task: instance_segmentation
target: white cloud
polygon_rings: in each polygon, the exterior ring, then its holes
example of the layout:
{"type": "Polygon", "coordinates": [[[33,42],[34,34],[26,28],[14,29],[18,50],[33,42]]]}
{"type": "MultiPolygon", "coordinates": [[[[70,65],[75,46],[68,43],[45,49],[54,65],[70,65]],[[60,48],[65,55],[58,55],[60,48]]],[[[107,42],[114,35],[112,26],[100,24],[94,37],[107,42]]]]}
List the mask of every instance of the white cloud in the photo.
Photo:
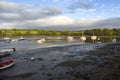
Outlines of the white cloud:
{"type": "Polygon", "coordinates": [[[0,24],[0,29],[10,29],[17,28],[15,27],[19,24],[15,23],[7,23],[5,22],[0,24]]]}
{"type": "Polygon", "coordinates": [[[0,12],[17,12],[17,11],[25,9],[30,7],[31,6],[25,5],[19,5],[15,3],[3,1],[0,1],[0,12]]]}
{"type": "Polygon", "coordinates": [[[42,18],[33,20],[21,21],[17,22],[5,23],[5,22],[0,24],[0,28],[9,29],[13,28],[32,29],[50,29],[65,30],[63,29],[70,30],[74,30],[87,29],[102,28],[120,28],[120,22],[119,24],[120,18],[118,17],[114,18],[102,19],[101,18],[97,19],[73,19],[69,17],[65,16],[52,16],[50,17],[42,18]]]}
{"type": "MultiPolygon", "coordinates": [[[[119,24],[120,18],[102,19],[102,16],[95,17],[99,19],[100,20],[86,19],[74,19],[67,16],[61,16],[63,15],[61,9],[57,7],[53,6],[46,7],[44,6],[26,5],[27,4],[23,5],[16,3],[2,1],[2,3],[0,0],[0,29],[3,28],[5,29],[16,28],[39,29],[51,29],[59,29],[61,28],[74,30],[73,29],[79,30],[77,29],[101,28],[101,26],[107,28],[120,28],[120,22],[119,24]]],[[[88,2],[84,2],[80,0],[75,0],[79,2],[78,3],[76,2],[70,5],[69,8],[74,11],[75,9],[75,13],[89,13],[85,15],[85,16],[89,16],[87,15],[90,14],[92,17],[94,13],[95,14],[96,9],[93,8],[93,4],[92,4],[88,2]]],[[[119,6],[115,7],[110,10],[118,11],[119,13],[119,6]]],[[[50,0],[53,1],[63,1],[61,0],[50,0]]],[[[101,7],[102,8],[106,5],[102,4],[101,7]]],[[[104,11],[100,13],[103,15],[104,13],[104,11]]],[[[79,17],[83,16],[81,15],[77,16],[79,17]]],[[[100,5],[98,5],[99,7],[100,9],[100,5]]]]}
{"type": "Polygon", "coordinates": [[[1,20],[0,21],[5,22],[3,21],[8,22],[19,21],[23,20],[22,21],[26,20],[30,20],[46,17],[53,16],[61,14],[62,12],[60,9],[60,8],[53,6],[48,6],[50,7],[41,6],[29,5],[25,5],[9,2],[4,2],[6,1],[2,2],[4,1],[1,2],[0,0],[0,18],[1,20]]]}
{"type": "Polygon", "coordinates": [[[93,24],[96,20],[88,19],[83,19],[85,18],[76,20],[75,21],[74,25],[79,26],[84,26],[82,27],[86,26],[89,26],[93,24]]]}
{"type": "Polygon", "coordinates": [[[92,5],[89,1],[87,2],[86,2],[82,0],[75,0],[77,1],[73,1],[73,3],[71,3],[68,7],[69,10],[73,10],[82,9],[88,10],[89,9],[93,9],[93,3],[92,5]]]}
{"type": "Polygon", "coordinates": [[[27,21],[32,24],[37,24],[37,25],[46,27],[51,26],[64,26],[73,25],[74,21],[74,20],[68,17],[64,16],[52,16],[54,17],[49,17],[35,20],[27,21]]]}
{"type": "Polygon", "coordinates": [[[20,17],[20,15],[16,13],[2,13],[4,14],[0,14],[2,16],[6,18],[16,18],[20,17]]]}

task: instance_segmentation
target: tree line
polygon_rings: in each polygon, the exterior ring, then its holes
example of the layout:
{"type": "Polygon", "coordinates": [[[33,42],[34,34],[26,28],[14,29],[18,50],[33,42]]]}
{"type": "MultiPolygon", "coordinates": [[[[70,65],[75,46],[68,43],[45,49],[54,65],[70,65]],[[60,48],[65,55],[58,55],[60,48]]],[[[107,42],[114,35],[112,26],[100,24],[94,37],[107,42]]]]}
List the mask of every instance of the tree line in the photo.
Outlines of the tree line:
{"type": "Polygon", "coordinates": [[[15,37],[13,36],[81,36],[82,34],[86,36],[90,36],[94,35],[99,36],[120,36],[120,29],[109,29],[105,28],[107,29],[98,29],[84,30],[73,31],[67,30],[62,31],[54,30],[39,30],[25,29],[13,29],[9,30],[3,29],[0,30],[0,34],[1,38],[3,36],[15,37]]]}

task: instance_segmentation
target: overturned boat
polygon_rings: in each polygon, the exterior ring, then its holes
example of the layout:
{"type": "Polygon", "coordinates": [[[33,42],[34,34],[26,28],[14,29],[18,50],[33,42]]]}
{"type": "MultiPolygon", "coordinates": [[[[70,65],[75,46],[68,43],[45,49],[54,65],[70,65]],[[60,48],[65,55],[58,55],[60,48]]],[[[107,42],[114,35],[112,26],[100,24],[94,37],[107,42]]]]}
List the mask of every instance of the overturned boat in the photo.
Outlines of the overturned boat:
{"type": "Polygon", "coordinates": [[[10,67],[14,65],[15,61],[16,60],[10,60],[0,63],[0,70],[2,70],[10,67]]]}

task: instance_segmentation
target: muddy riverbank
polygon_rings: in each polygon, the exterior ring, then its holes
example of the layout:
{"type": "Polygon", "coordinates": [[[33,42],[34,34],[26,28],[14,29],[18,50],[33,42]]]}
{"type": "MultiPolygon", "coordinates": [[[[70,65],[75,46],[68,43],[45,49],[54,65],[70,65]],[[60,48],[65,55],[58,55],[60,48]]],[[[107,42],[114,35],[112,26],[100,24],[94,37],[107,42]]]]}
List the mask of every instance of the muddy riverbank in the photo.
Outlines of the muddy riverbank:
{"type": "Polygon", "coordinates": [[[16,62],[14,66],[8,69],[0,71],[0,80],[119,80],[120,72],[120,43],[116,43],[112,44],[79,44],[67,46],[54,47],[46,48],[35,49],[31,50],[25,51],[16,52],[10,56],[6,57],[0,59],[0,61],[4,61],[12,58],[16,59],[16,62]],[[33,59],[35,60],[31,60],[31,57],[35,58],[33,59]]]}

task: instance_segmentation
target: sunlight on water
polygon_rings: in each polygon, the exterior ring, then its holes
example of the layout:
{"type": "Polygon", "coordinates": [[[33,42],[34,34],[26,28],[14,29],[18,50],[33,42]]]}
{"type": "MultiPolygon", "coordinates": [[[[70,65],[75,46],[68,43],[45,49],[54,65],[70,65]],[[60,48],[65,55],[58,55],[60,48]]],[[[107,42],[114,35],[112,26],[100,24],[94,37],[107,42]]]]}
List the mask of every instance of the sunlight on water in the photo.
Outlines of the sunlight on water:
{"type": "MultiPolygon", "coordinates": [[[[68,41],[63,39],[62,41],[62,39],[52,40],[46,40],[46,41],[42,43],[38,43],[37,40],[38,39],[34,39],[30,38],[31,39],[28,39],[20,41],[13,41],[15,42],[10,41],[9,43],[1,41],[0,44],[0,49],[3,48],[16,48],[17,51],[25,50],[29,50],[33,49],[42,48],[50,47],[61,46],[71,45],[78,44],[93,43],[90,39],[87,39],[86,42],[80,42],[79,39],[75,39],[72,41],[68,41]]],[[[93,42],[98,43],[103,43],[104,41],[104,43],[108,42],[112,42],[112,39],[111,38],[107,39],[100,39],[98,42],[97,40],[93,42]]],[[[118,38],[117,41],[119,40],[118,38]]]]}
{"type": "Polygon", "coordinates": [[[24,40],[22,41],[18,41],[6,43],[7,42],[0,42],[0,48],[15,48],[19,51],[20,50],[28,50],[40,48],[52,47],[59,46],[71,45],[76,44],[80,44],[82,43],[75,40],[70,42],[64,40],[50,41],[46,41],[43,43],[37,43],[37,40],[24,40]]]}

